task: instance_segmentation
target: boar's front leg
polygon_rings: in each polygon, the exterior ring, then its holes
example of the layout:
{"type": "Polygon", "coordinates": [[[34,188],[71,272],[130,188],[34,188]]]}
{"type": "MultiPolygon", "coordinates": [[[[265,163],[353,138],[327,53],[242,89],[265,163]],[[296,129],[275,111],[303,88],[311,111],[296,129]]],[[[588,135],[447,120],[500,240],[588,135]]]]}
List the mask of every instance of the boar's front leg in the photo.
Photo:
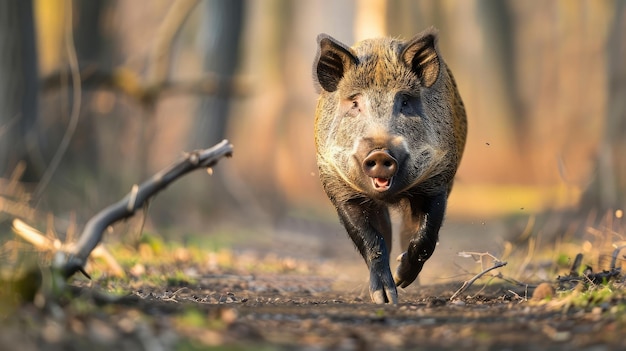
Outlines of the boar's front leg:
{"type": "Polygon", "coordinates": [[[397,289],[389,265],[389,251],[391,235],[391,225],[387,207],[380,206],[369,203],[364,204],[358,199],[336,205],[340,220],[363,257],[370,271],[369,290],[372,301],[379,304],[388,303],[397,304],[397,289]],[[389,241],[388,245],[385,240],[389,241]]]}
{"type": "Polygon", "coordinates": [[[437,244],[439,230],[442,224],[446,206],[447,198],[447,194],[445,193],[432,197],[414,197],[409,199],[407,204],[404,209],[401,233],[401,246],[407,250],[398,257],[400,263],[396,270],[394,280],[397,285],[404,288],[411,284],[417,277],[421,271],[426,260],[428,260],[434,251],[437,244]]]}

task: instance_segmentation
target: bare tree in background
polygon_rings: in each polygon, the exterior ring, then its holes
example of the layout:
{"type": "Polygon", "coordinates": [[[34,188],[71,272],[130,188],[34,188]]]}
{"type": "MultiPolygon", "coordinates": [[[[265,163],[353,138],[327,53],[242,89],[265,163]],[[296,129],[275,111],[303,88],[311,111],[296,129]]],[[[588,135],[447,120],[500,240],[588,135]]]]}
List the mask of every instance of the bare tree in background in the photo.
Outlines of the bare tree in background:
{"type": "MultiPolygon", "coordinates": [[[[88,1],[73,1],[76,12],[74,23],[74,44],[79,65],[88,71],[92,67],[108,73],[113,68],[114,40],[112,33],[107,31],[103,22],[107,15],[114,7],[114,0],[90,0],[88,1]]],[[[95,122],[98,112],[94,110],[93,101],[94,95],[92,91],[84,91],[81,106],[81,116],[69,150],[66,156],[66,164],[70,164],[72,168],[78,168],[90,172],[89,176],[95,176],[99,171],[98,133],[95,122]]]]}
{"type": "Polygon", "coordinates": [[[205,71],[214,73],[222,83],[221,88],[212,96],[205,96],[202,100],[197,117],[196,129],[194,127],[193,147],[196,148],[214,144],[220,141],[225,137],[227,126],[227,120],[232,92],[229,86],[233,80],[239,59],[239,45],[243,24],[244,0],[214,0],[201,3],[206,16],[203,21],[203,38],[205,47],[204,66],[205,71]]]}
{"type": "Polygon", "coordinates": [[[36,131],[38,100],[38,74],[33,15],[33,5],[31,1],[22,0],[18,1],[0,1],[0,177],[7,177],[21,160],[26,162],[26,173],[22,179],[26,181],[34,181],[38,179],[39,173],[35,167],[29,149],[37,146],[37,135],[36,131]]]}
{"type": "Polygon", "coordinates": [[[527,134],[529,120],[524,118],[523,109],[520,99],[517,78],[515,72],[517,65],[517,56],[515,50],[515,17],[513,14],[508,1],[494,0],[479,0],[476,8],[483,32],[487,42],[489,43],[490,55],[494,56],[494,62],[496,67],[492,67],[504,88],[503,94],[504,102],[508,107],[508,117],[515,131],[514,136],[516,137],[517,147],[522,150],[524,140],[523,139],[527,134]]]}
{"type": "MultiPolygon", "coordinates": [[[[233,84],[240,57],[240,45],[242,29],[244,24],[244,0],[212,0],[201,3],[201,8],[204,13],[202,24],[204,52],[204,70],[209,73],[214,74],[218,83],[217,91],[212,95],[202,97],[193,128],[190,134],[191,145],[192,149],[200,148],[215,144],[226,138],[231,101],[233,97],[233,84]]],[[[211,189],[211,195],[225,200],[234,199],[233,189],[229,191],[228,182],[222,170],[217,170],[217,182],[211,189]]]]}
{"type": "Polygon", "coordinates": [[[615,16],[610,30],[607,46],[608,101],[607,112],[604,133],[598,151],[595,170],[596,174],[594,179],[584,194],[582,204],[583,208],[594,209],[603,212],[608,210],[625,209],[626,201],[626,84],[626,26],[626,2],[617,0],[614,4],[615,8],[615,16]]]}
{"type": "MultiPolygon", "coordinates": [[[[97,189],[99,184],[110,189],[117,189],[116,183],[119,179],[119,170],[107,168],[101,162],[100,141],[109,135],[97,125],[98,116],[104,114],[95,103],[100,92],[94,89],[85,89],[84,83],[96,72],[111,72],[113,65],[114,42],[111,27],[106,21],[115,4],[115,0],[99,0],[87,1],[69,0],[64,3],[63,43],[62,48],[65,58],[60,64],[60,69],[46,77],[42,77],[42,118],[45,122],[48,145],[42,147],[42,158],[46,166],[41,180],[33,193],[33,202],[38,206],[46,207],[60,211],[73,209],[76,205],[68,198],[74,198],[84,204],[100,199],[108,202],[115,192],[94,192],[87,189],[97,189]]],[[[112,104],[106,114],[115,114],[114,105],[112,104]]]]}
{"type": "Polygon", "coordinates": [[[385,36],[387,35],[387,2],[383,0],[356,0],[354,32],[355,40],[358,41],[366,39],[385,36]]]}

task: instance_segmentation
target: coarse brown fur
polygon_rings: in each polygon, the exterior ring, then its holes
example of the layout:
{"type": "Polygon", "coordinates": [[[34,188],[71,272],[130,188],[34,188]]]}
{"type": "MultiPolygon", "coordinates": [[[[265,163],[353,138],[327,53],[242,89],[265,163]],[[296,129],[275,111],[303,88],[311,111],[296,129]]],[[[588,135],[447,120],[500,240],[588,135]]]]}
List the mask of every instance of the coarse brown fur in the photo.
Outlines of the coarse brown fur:
{"type": "Polygon", "coordinates": [[[375,302],[397,302],[397,295],[388,266],[388,259],[391,235],[388,207],[397,207],[404,213],[401,231],[401,244],[406,251],[399,257],[400,263],[393,280],[403,288],[413,281],[434,249],[449,193],[463,153],[467,130],[465,109],[452,74],[441,57],[436,44],[437,34],[434,29],[429,29],[407,42],[390,38],[364,40],[350,48],[325,35],[318,36],[319,50],[314,66],[314,77],[320,89],[315,121],[315,141],[320,178],[326,193],[337,209],[340,219],[370,268],[370,292],[375,302]]]}

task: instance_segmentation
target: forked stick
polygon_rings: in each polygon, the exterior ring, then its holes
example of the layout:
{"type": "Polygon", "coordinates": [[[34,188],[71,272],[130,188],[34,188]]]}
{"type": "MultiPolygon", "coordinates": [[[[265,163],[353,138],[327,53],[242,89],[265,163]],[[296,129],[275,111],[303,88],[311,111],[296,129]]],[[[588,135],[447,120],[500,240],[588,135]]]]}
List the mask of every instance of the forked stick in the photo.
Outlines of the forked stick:
{"type": "Polygon", "coordinates": [[[134,185],[130,193],[118,202],[107,207],[99,212],[88,221],[76,245],[70,245],[63,251],[58,251],[53,262],[53,269],[57,270],[64,278],[68,278],[78,271],[82,271],[88,257],[101,240],[103,232],[107,227],[116,222],[134,215],[136,210],[142,208],[148,200],[175,180],[193,170],[201,168],[209,168],[216,164],[224,156],[231,157],[233,147],[226,139],[209,149],[196,150],[186,154],[184,158],[157,173],[140,185],[134,185]]]}
{"type": "MultiPolygon", "coordinates": [[[[19,219],[13,219],[12,228],[15,233],[30,243],[36,248],[41,251],[51,251],[55,252],[62,249],[63,245],[59,239],[51,239],[47,237],[42,233],[19,219]]],[[[119,277],[125,276],[125,272],[115,259],[102,243],[99,243],[93,250],[91,254],[93,258],[102,258],[106,263],[110,269],[112,274],[119,277]]]]}
{"type": "Polygon", "coordinates": [[[464,282],[462,286],[450,297],[450,301],[454,300],[459,295],[468,288],[477,280],[490,271],[504,266],[508,263],[504,261],[495,261],[493,266],[486,269],[479,273],[469,280],[464,282]]]}

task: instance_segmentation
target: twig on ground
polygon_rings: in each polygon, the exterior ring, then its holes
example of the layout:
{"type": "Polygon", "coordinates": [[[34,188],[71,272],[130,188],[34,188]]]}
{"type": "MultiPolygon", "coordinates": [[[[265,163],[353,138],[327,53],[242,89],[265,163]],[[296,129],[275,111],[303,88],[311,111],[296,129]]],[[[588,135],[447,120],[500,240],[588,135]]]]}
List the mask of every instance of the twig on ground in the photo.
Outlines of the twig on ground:
{"type": "Polygon", "coordinates": [[[626,248],[626,245],[621,245],[623,246],[616,247],[614,251],[613,250],[612,258],[611,262],[610,267],[611,270],[615,270],[616,268],[617,259],[620,252],[625,248],[626,248]]]}
{"type": "Polygon", "coordinates": [[[62,248],[61,247],[61,243],[58,239],[52,240],[39,231],[32,227],[27,224],[19,219],[14,219],[12,223],[12,228],[14,232],[25,240],[33,245],[37,249],[41,251],[50,251],[62,248]]]}
{"type": "MultiPolygon", "coordinates": [[[[495,269],[505,266],[507,262],[496,260],[493,266],[486,269],[476,275],[471,279],[467,281],[465,281],[461,287],[451,296],[449,300],[453,300],[457,297],[468,288],[477,280],[483,276],[485,274],[495,269]]],[[[492,255],[489,256],[493,257],[492,255]]]]}
{"type": "Polygon", "coordinates": [[[521,302],[525,302],[528,301],[527,295],[527,291],[525,291],[525,296],[523,297],[519,295],[519,294],[514,291],[509,289],[510,290],[506,290],[514,296],[512,297],[514,297],[521,302]]]}
{"type": "Polygon", "coordinates": [[[176,298],[178,297],[177,294],[182,291],[187,289],[187,287],[183,287],[173,292],[169,296],[161,298],[160,300],[163,301],[169,301],[177,303],[179,303],[179,302],[176,298]]]}
{"type": "Polygon", "coordinates": [[[479,296],[486,288],[496,277],[494,275],[490,275],[488,280],[483,284],[477,292],[472,295],[468,295],[468,298],[479,296]]]}
{"type": "Polygon", "coordinates": [[[488,257],[492,259],[494,262],[498,262],[502,261],[492,254],[485,252],[484,252],[463,251],[457,253],[458,256],[463,257],[469,258],[469,257],[473,258],[476,262],[480,262],[481,264],[481,269],[484,269],[484,257],[488,257]]]}
{"type": "Polygon", "coordinates": [[[582,263],[583,255],[582,253],[578,253],[576,256],[574,261],[570,270],[570,276],[577,277],[579,276],[578,273],[581,263],[582,263]]]}
{"type": "Polygon", "coordinates": [[[585,280],[594,285],[601,284],[606,282],[613,278],[619,277],[621,274],[621,267],[616,267],[616,261],[620,251],[626,246],[620,246],[614,250],[612,259],[610,269],[595,273],[593,272],[592,267],[588,266],[585,269],[582,276],[578,273],[583,259],[583,253],[578,253],[570,270],[569,275],[557,278],[558,283],[562,284],[573,283],[571,282],[578,283],[585,280]]]}
{"type": "MultiPolygon", "coordinates": [[[[63,243],[57,239],[51,239],[47,237],[41,232],[18,219],[13,219],[12,228],[15,233],[31,244],[37,249],[41,251],[46,251],[55,252],[59,250],[63,250],[63,243]]],[[[100,258],[104,260],[111,270],[112,275],[120,277],[124,277],[125,275],[124,271],[117,261],[103,245],[100,242],[93,250],[92,257],[96,258],[100,258]]]]}
{"type": "Polygon", "coordinates": [[[528,288],[536,288],[538,284],[531,284],[522,282],[512,278],[503,276],[502,273],[498,272],[499,273],[493,276],[512,284],[516,286],[528,288]]]}
{"type": "Polygon", "coordinates": [[[88,257],[101,240],[103,232],[107,227],[116,222],[134,215],[136,210],[142,208],[148,200],[175,180],[195,169],[213,167],[223,156],[232,156],[232,146],[226,139],[209,149],[192,151],[186,155],[183,159],[160,171],[140,185],[135,185],[130,193],[121,200],[103,209],[88,221],[76,245],[68,245],[64,249],[57,252],[53,262],[53,268],[59,271],[63,278],[68,278],[78,271],[82,270],[88,257]]]}
{"type": "Polygon", "coordinates": [[[26,164],[22,161],[17,164],[8,179],[0,178],[0,215],[7,214],[14,217],[18,217],[30,220],[34,218],[37,212],[28,203],[30,196],[25,189],[25,188],[19,181],[26,169],[26,164]]]}

